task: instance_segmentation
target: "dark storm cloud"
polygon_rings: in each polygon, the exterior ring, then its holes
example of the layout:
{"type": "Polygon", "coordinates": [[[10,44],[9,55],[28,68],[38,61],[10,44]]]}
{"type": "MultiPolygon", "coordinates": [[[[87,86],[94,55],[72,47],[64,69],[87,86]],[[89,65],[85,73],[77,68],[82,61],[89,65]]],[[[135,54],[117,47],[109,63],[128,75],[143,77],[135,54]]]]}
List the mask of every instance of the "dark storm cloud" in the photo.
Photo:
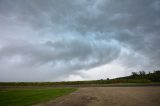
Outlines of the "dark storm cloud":
{"type": "Polygon", "coordinates": [[[43,81],[56,80],[59,76],[63,76],[72,74],[79,70],[86,70],[116,61],[128,68],[138,67],[139,64],[144,69],[149,68],[154,69],[153,64],[158,67],[160,63],[159,59],[160,55],[160,35],[159,37],[160,31],[160,4],[159,0],[125,0],[121,1],[115,0],[80,0],[82,1],[74,0],[33,0],[35,1],[27,0],[0,0],[0,61],[1,65],[0,70],[0,81],[43,81]],[[26,75],[30,75],[29,79],[26,75]]]}

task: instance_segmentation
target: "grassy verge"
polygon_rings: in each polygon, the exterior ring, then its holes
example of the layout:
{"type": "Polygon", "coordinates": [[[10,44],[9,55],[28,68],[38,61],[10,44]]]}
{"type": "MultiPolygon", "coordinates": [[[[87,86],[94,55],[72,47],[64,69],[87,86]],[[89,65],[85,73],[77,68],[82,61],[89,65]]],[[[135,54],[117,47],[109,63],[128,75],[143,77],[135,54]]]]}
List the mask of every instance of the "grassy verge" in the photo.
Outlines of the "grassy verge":
{"type": "Polygon", "coordinates": [[[48,101],[49,100],[54,99],[60,96],[67,94],[76,90],[76,88],[60,88],[52,89],[54,88],[50,89],[49,88],[39,89],[24,89],[20,88],[22,89],[1,89],[0,92],[0,106],[28,106],[39,103],[48,101]]]}

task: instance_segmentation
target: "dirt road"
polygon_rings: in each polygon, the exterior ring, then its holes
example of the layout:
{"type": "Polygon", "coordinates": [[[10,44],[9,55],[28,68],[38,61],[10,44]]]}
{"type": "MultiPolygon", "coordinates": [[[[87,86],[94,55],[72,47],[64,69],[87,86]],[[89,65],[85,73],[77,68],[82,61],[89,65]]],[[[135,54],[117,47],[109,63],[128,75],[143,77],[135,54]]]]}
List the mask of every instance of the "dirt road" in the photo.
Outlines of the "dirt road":
{"type": "Polygon", "coordinates": [[[58,98],[54,101],[51,101],[47,103],[38,105],[39,106],[160,106],[160,87],[90,87],[86,88],[79,88],[79,90],[69,95],[67,95],[63,97],[58,98]]]}

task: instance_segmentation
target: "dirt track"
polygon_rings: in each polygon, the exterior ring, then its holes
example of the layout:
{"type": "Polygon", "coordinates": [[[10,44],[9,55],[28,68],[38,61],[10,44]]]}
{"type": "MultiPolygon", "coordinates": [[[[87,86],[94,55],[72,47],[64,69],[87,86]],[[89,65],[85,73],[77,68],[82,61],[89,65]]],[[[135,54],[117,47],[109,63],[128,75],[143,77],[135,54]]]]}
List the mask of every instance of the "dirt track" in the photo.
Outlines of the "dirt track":
{"type": "Polygon", "coordinates": [[[54,101],[51,101],[47,103],[39,105],[37,106],[160,106],[160,87],[89,87],[87,88],[79,88],[79,90],[69,95],[64,96],[59,98],[54,101]]]}

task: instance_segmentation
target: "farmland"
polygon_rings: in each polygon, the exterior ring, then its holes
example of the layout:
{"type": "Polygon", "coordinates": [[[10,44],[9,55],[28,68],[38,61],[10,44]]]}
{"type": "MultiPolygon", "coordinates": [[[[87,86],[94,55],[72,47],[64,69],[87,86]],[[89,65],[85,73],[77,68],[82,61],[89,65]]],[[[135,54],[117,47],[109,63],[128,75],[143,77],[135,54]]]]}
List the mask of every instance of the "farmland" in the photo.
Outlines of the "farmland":
{"type": "Polygon", "coordinates": [[[75,88],[46,88],[40,89],[36,88],[28,89],[21,88],[19,89],[0,89],[0,105],[3,106],[29,106],[37,103],[44,102],[45,102],[52,99],[52,100],[60,96],[65,95],[76,90],[75,88]]]}
{"type": "Polygon", "coordinates": [[[115,85],[114,87],[88,87],[68,88],[50,88],[46,87],[42,88],[36,88],[32,87],[28,88],[1,88],[0,91],[0,102],[1,106],[33,106],[31,105],[38,106],[103,106],[107,105],[112,106],[144,106],[142,105],[149,106],[158,106],[159,103],[160,105],[160,87],[158,86],[135,86],[129,87],[131,86],[123,87],[119,87],[115,85]]]}
{"type": "Polygon", "coordinates": [[[51,101],[47,103],[36,105],[39,106],[159,106],[160,102],[160,87],[82,87],[84,88],[79,88],[79,90],[63,97],[56,99],[55,101],[51,101]]]}

